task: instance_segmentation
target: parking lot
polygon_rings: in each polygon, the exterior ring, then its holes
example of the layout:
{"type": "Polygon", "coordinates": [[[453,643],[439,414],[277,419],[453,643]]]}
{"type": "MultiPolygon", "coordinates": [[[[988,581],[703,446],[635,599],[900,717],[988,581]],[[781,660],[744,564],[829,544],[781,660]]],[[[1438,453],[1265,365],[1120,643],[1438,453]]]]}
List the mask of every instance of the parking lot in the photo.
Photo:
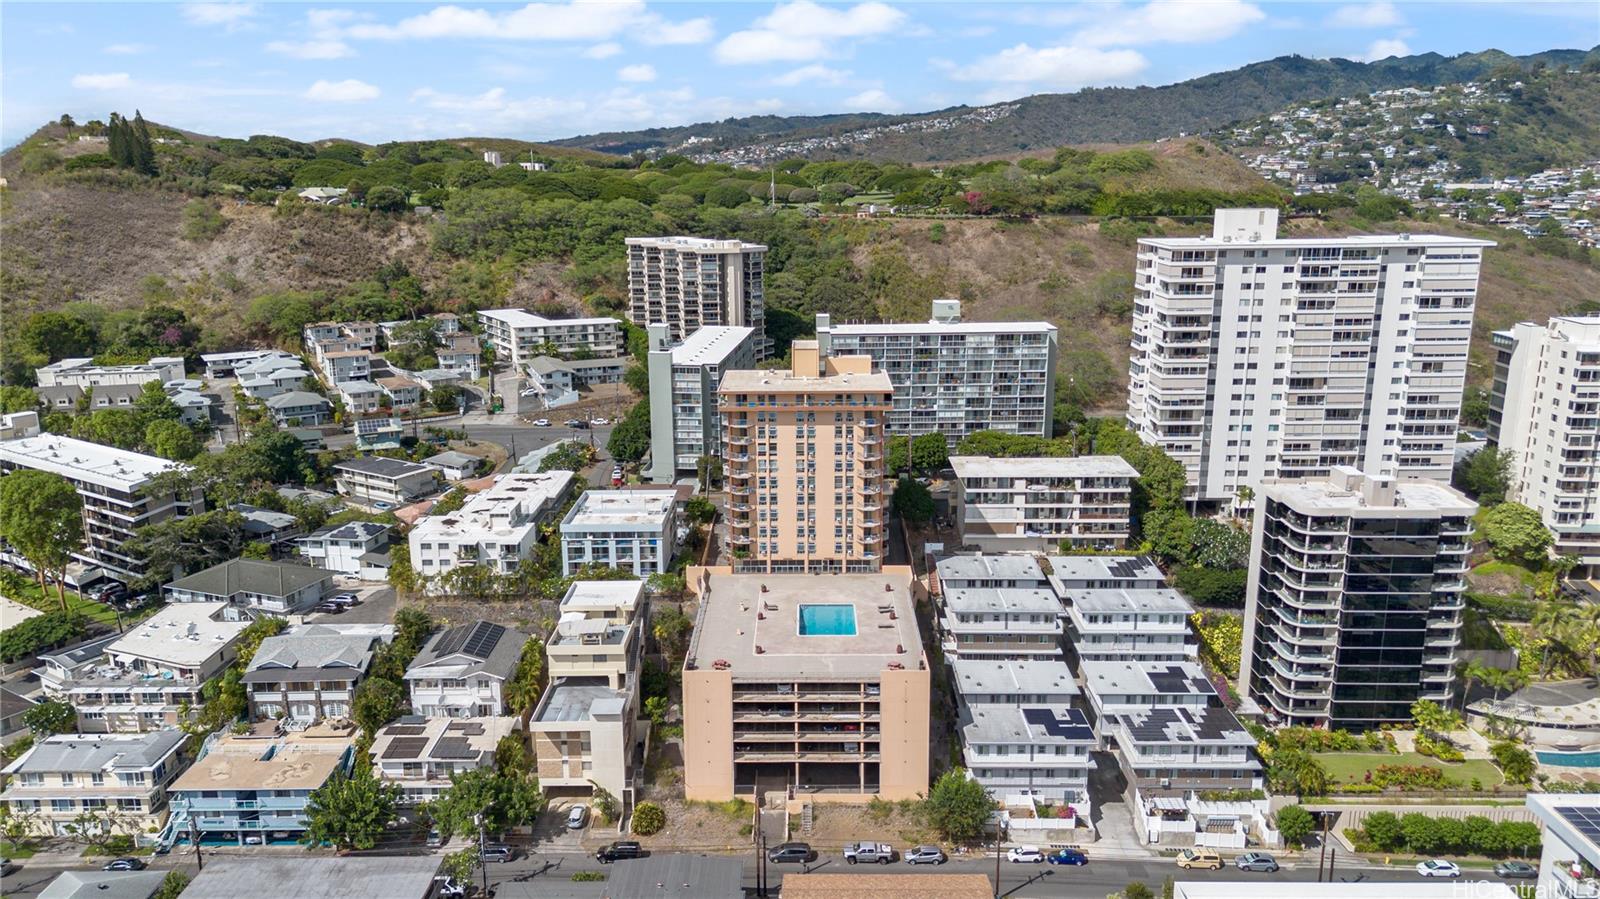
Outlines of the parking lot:
{"type": "Polygon", "coordinates": [[[396,606],[396,593],[390,586],[340,576],[336,581],[336,593],[352,593],[358,597],[361,603],[340,613],[312,612],[305,619],[312,622],[376,624],[392,622],[396,606]]]}

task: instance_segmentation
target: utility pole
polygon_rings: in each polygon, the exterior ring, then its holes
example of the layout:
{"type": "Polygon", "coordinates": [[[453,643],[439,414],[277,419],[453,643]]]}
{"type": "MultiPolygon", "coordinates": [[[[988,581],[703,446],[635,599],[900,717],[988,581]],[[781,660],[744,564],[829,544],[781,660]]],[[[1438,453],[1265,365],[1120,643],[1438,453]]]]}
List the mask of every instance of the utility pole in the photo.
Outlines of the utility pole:
{"type": "Polygon", "coordinates": [[[1334,882],[1334,867],[1337,852],[1336,847],[1330,847],[1330,852],[1328,868],[1328,882],[1334,882]]]}
{"type": "Polygon", "coordinates": [[[995,825],[995,872],[994,899],[1000,899],[1002,894],[1001,879],[1001,839],[1000,822],[997,818],[995,825]]]}
{"type": "Polygon", "coordinates": [[[200,837],[196,821],[192,814],[189,820],[190,838],[195,850],[195,856],[197,867],[197,871],[203,871],[203,858],[202,858],[200,837]]]}
{"type": "Polygon", "coordinates": [[[1317,882],[1323,882],[1323,878],[1324,874],[1323,870],[1326,859],[1327,851],[1328,825],[1328,816],[1326,812],[1318,814],[1322,821],[1322,832],[1319,849],[1319,859],[1318,878],[1317,882]]]}
{"type": "Polygon", "coordinates": [[[486,838],[485,833],[485,815],[481,813],[474,816],[474,822],[479,828],[479,866],[482,873],[482,888],[485,896],[490,896],[487,874],[487,865],[483,856],[486,838]]]}

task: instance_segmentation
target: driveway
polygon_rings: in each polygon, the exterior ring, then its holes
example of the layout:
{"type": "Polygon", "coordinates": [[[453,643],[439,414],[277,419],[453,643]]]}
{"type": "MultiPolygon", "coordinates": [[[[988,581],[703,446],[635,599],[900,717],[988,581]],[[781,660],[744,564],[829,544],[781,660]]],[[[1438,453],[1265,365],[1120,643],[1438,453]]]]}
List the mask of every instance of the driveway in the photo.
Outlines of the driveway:
{"type": "Polygon", "coordinates": [[[313,622],[336,624],[342,623],[361,624],[391,623],[396,609],[396,595],[394,590],[388,586],[359,581],[349,578],[338,578],[335,592],[347,592],[356,594],[362,603],[342,613],[309,613],[305,619],[313,622]]]}

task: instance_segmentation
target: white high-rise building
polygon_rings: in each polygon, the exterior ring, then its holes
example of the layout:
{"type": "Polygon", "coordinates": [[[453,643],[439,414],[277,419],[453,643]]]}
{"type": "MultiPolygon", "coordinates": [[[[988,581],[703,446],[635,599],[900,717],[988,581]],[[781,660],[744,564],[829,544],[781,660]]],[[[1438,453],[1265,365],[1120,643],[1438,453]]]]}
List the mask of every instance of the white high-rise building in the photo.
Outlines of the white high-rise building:
{"type": "Polygon", "coordinates": [[[752,328],[756,332],[758,359],[766,358],[772,345],[765,335],[764,274],[765,246],[737,241],[678,236],[636,237],[626,239],[629,266],[630,320],[641,328],[657,322],[668,324],[670,340],[678,343],[704,326],[735,326],[752,328]]]}
{"type": "Polygon", "coordinates": [[[1340,464],[1385,477],[1449,480],[1483,250],[1494,242],[1446,235],[1412,234],[1278,238],[1275,209],[1218,209],[1210,237],[1150,238],[1139,240],[1127,418],[1132,429],[1186,465],[1190,498],[1204,502],[1235,501],[1241,488],[1256,489],[1264,479],[1321,477],[1340,464]]]}
{"type": "Polygon", "coordinates": [[[1552,318],[1546,326],[1526,321],[1493,335],[1497,355],[1488,428],[1490,439],[1499,449],[1512,454],[1509,499],[1537,510],[1556,538],[1554,552],[1576,556],[1592,577],[1600,572],[1600,316],[1552,318]]]}
{"type": "Polygon", "coordinates": [[[646,473],[655,483],[671,483],[680,472],[695,473],[701,456],[720,456],[721,421],[717,391],[724,371],[755,368],[761,339],[758,332],[748,327],[720,326],[702,327],[676,346],[670,343],[668,326],[659,322],[648,325],[648,364],[651,419],[651,464],[646,473]]]}

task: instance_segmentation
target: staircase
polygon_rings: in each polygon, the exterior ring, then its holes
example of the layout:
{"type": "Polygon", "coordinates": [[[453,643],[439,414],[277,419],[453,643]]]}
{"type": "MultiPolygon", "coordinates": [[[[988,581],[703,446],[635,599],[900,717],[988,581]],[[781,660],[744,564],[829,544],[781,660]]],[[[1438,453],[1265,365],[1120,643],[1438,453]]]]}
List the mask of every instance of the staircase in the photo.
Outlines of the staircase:
{"type": "Polygon", "coordinates": [[[808,802],[802,805],[801,814],[801,829],[802,833],[809,836],[813,831],[813,804],[808,802]]]}

